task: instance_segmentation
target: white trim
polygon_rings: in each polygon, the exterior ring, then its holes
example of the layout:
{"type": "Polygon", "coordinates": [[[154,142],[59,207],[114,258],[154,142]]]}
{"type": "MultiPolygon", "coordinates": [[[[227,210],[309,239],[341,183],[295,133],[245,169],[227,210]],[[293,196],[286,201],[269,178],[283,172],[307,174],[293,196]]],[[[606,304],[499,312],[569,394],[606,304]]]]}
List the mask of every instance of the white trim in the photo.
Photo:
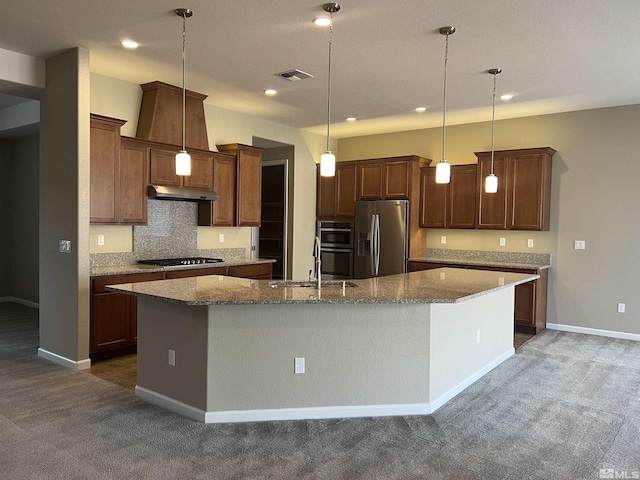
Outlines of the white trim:
{"type": "Polygon", "coordinates": [[[202,410],[140,386],[135,386],[135,394],[143,400],[196,421],[206,423],[230,423],[264,421],[315,419],[416,415],[427,415],[431,414],[472,384],[509,358],[516,352],[512,347],[498,357],[431,403],[382,405],[333,406],[273,409],[247,410],[237,410],[210,412],[202,410]]]}
{"type": "Polygon", "coordinates": [[[595,335],[614,338],[630,340],[636,341],[640,341],[640,334],[635,334],[631,333],[606,330],[560,324],[551,323],[547,323],[546,328],[554,330],[591,335],[595,335]]]}
{"type": "Polygon", "coordinates": [[[67,358],[40,348],[38,348],[38,356],[42,357],[54,363],[67,368],[74,370],[82,370],[87,369],[91,367],[91,360],[87,359],[78,361],[71,360],[67,358]]]}
{"type": "Polygon", "coordinates": [[[515,348],[511,347],[506,351],[500,355],[470,376],[436,399],[431,402],[432,409],[430,413],[434,412],[475,382],[509,358],[515,354],[515,348]]]}
{"type": "Polygon", "coordinates": [[[39,304],[37,303],[11,296],[7,296],[9,297],[0,297],[0,302],[11,302],[21,304],[30,307],[34,308],[39,309],[39,304]]]}

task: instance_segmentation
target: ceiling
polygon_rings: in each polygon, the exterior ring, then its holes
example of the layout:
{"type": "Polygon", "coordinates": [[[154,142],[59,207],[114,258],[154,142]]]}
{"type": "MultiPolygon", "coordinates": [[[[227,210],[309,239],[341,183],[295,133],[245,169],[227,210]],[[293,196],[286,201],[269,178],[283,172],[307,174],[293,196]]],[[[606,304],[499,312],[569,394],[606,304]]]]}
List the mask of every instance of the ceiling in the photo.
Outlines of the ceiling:
{"type": "MultiPolygon", "coordinates": [[[[442,124],[444,47],[446,38],[438,33],[440,27],[453,24],[457,31],[449,40],[447,100],[447,124],[487,121],[491,118],[492,76],[485,71],[498,66],[505,70],[497,77],[498,94],[513,93],[512,101],[497,101],[496,119],[640,103],[640,0],[411,0],[344,0],[334,19],[332,106],[332,137],[346,137],[437,126],[442,124]],[[425,113],[413,112],[416,106],[428,107],[425,113]],[[349,115],[359,119],[355,122],[344,122],[349,115]]],[[[5,14],[0,17],[0,48],[44,58],[48,58],[76,45],[90,49],[92,72],[141,84],[156,80],[181,85],[182,20],[173,11],[179,7],[191,8],[195,15],[187,21],[187,88],[209,95],[206,103],[290,126],[326,132],[328,40],[328,29],[315,26],[311,19],[325,14],[320,0],[272,0],[266,1],[230,0],[60,0],[44,2],[40,0],[1,1],[5,14]],[[314,78],[291,83],[273,74],[296,68],[312,74],[314,78]],[[141,43],[137,50],[125,50],[119,43],[128,37],[141,43]],[[278,90],[276,97],[267,97],[261,92],[268,87],[278,90]]]]}

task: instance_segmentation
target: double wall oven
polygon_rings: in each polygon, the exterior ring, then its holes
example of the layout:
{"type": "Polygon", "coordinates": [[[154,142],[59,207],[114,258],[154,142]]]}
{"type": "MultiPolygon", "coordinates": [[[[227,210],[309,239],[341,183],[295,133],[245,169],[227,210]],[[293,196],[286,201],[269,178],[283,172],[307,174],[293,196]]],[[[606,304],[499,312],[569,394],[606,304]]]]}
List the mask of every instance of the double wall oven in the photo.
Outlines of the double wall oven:
{"type": "Polygon", "coordinates": [[[321,270],[323,278],[334,279],[353,279],[354,232],[354,222],[317,221],[317,235],[320,239],[321,261],[321,270]]]}

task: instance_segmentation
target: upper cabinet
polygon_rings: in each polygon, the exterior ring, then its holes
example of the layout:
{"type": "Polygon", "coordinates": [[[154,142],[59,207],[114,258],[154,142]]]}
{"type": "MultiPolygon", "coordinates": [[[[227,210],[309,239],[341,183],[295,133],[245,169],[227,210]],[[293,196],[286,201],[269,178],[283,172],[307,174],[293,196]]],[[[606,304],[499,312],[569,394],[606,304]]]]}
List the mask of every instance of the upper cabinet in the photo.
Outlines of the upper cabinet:
{"type": "Polygon", "coordinates": [[[198,225],[203,226],[234,226],[236,221],[235,213],[236,203],[236,195],[237,163],[235,155],[223,153],[213,153],[213,190],[221,196],[218,201],[198,202],[198,225]]]}
{"type": "Polygon", "coordinates": [[[147,199],[146,190],[148,170],[148,149],[140,147],[121,137],[120,130],[125,121],[91,114],[90,122],[90,222],[96,224],[147,224],[147,199]]]}
{"type": "Polygon", "coordinates": [[[402,159],[393,158],[389,159],[382,159],[369,161],[358,165],[357,170],[357,200],[407,199],[410,197],[411,181],[411,160],[407,159],[402,159]]]}
{"type": "Polygon", "coordinates": [[[498,192],[494,194],[484,193],[484,178],[491,173],[491,152],[476,153],[478,160],[477,172],[478,204],[477,229],[537,230],[544,231],[549,230],[551,171],[551,162],[555,150],[549,147],[542,148],[496,151],[494,155],[494,172],[498,178],[498,192]]]}
{"type": "Polygon", "coordinates": [[[211,191],[213,187],[213,155],[210,153],[189,151],[191,158],[191,175],[185,176],[177,175],[175,171],[175,157],[177,150],[167,147],[153,146],[150,150],[150,174],[149,183],[154,185],[175,186],[206,189],[211,191]]]}
{"type": "Polygon", "coordinates": [[[421,169],[420,186],[421,195],[420,216],[420,226],[430,228],[460,228],[471,229],[475,228],[476,208],[476,182],[477,173],[476,165],[452,165],[451,170],[450,184],[436,184],[435,179],[435,167],[425,167],[421,169]]]}
{"type": "Polygon", "coordinates": [[[356,190],[356,166],[351,162],[338,162],[336,165],[336,175],[332,177],[324,177],[320,175],[318,164],[317,181],[317,215],[320,219],[349,218],[353,218],[355,214],[356,190]]]}
{"type": "Polygon", "coordinates": [[[232,226],[260,226],[261,220],[261,190],[262,156],[264,149],[240,144],[226,144],[224,145],[217,145],[218,151],[235,157],[235,165],[228,160],[218,157],[214,170],[214,178],[219,175],[215,182],[218,187],[213,189],[220,194],[222,199],[224,193],[226,200],[219,206],[210,202],[199,202],[198,225],[228,225],[230,216],[235,212],[232,226]],[[232,207],[228,200],[231,193],[234,207],[232,207]],[[235,166],[235,176],[232,170],[235,166]]]}

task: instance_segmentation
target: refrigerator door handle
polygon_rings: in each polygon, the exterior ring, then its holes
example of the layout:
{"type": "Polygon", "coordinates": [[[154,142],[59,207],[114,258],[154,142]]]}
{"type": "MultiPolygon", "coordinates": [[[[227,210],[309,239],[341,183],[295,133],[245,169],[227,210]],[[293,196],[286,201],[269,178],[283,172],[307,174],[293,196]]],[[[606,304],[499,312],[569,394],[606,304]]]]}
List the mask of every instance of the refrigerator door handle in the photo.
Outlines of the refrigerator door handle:
{"type": "Polygon", "coordinates": [[[375,220],[376,216],[374,213],[371,217],[371,221],[370,230],[369,234],[370,238],[369,242],[370,246],[370,267],[371,275],[375,277],[375,269],[376,271],[375,264],[376,250],[375,237],[375,220]]]}
{"type": "Polygon", "coordinates": [[[375,263],[374,276],[379,276],[380,258],[380,217],[376,213],[375,218],[375,259],[375,263]]]}

